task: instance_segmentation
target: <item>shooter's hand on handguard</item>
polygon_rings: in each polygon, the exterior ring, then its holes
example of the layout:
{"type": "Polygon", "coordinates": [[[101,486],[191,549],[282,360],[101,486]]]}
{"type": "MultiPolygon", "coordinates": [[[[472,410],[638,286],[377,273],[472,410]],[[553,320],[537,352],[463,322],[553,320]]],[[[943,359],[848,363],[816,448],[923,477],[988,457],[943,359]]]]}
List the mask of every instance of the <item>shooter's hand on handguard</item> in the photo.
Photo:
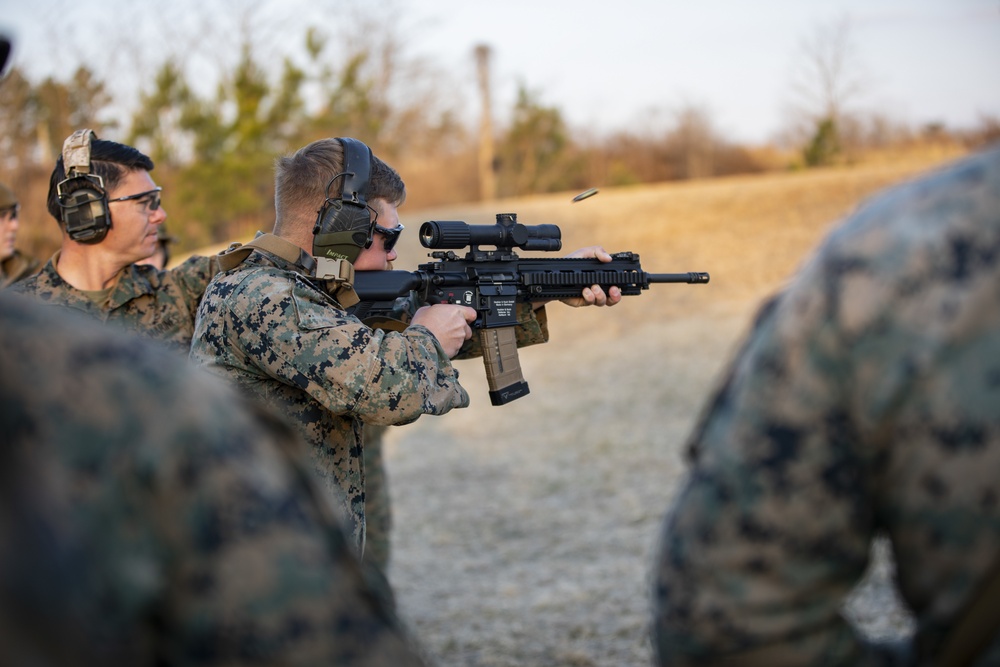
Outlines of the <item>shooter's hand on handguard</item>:
{"type": "MultiPolygon", "coordinates": [[[[564,298],[559,300],[563,303],[572,307],[597,306],[613,306],[622,300],[621,290],[616,286],[611,286],[607,293],[598,285],[583,288],[581,297],[564,298]]],[[[602,262],[610,262],[613,258],[601,245],[580,248],[566,256],[570,258],[595,258],[602,262]]]]}

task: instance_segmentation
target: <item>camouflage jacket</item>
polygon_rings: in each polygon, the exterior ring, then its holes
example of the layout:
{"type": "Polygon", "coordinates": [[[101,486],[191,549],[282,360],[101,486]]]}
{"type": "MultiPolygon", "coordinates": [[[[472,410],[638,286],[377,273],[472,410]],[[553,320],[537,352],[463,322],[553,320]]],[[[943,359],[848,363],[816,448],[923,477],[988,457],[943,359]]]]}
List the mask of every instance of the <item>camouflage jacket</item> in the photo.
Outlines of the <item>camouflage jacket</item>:
{"type": "Polygon", "coordinates": [[[37,302],[8,292],[0,295],[0,424],[5,444],[0,450],[0,637],[0,665],[335,665],[381,667],[422,664],[397,617],[381,603],[384,595],[361,569],[352,543],[338,524],[336,510],[311,476],[305,447],[287,425],[216,378],[209,377],[138,337],[113,331],[75,313],[42,307],[37,302]]]}
{"type": "Polygon", "coordinates": [[[0,264],[0,289],[6,288],[14,283],[25,279],[37,272],[40,266],[40,262],[33,258],[25,255],[19,251],[15,250],[13,255],[4,260],[0,264]]]}
{"type": "Polygon", "coordinates": [[[180,353],[187,354],[192,337],[197,306],[212,276],[219,271],[218,259],[214,257],[192,257],[179,266],[168,270],[160,270],[148,265],[132,264],[125,268],[105,305],[99,307],[85,294],[62,279],[56,269],[58,252],[38,274],[16,284],[12,289],[35,297],[47,303],[71,308],[85,313],[105,323],[116,325],[161,342],[180,353]]]}
{"type": "MultiPolygon", "coordinates": [[[[866,204],[829,236],[785,291],[761,311],[745,345],[707,409],[690,442],[691,472],[666,520],[656,572],[654,639],[662,665],[879,665],[879,651],[858,638],[840,613],[841,604],[866,569],[873,535],[884,532],[893,544],[900,593],[919,625],[912,647],[921,660],[935,656],[964,606],[1000,557],[1000,218],[1000,149],[994,149],[889,191],[866,204]]],[[[1000,664],[996,641],[987,664],[1000,664]]]]}
{"type": "Polygon", "coordinates": [[[364,539],[364,486],[362,456],[362,421],[377,424],[408,424],[423,414],[441,414],[469,404],[468,395],[458,382],[458,374],[435,337],[423,326],[409,326],[403,333],[373,330],[345,312],[331,296],[314,284],[299,265],[257,249],[242,264],[211,281],[198,312],[190,356],[194,362],[235,382],[240,387],[275,407],[296,425],[311,449],[314,467],[326,486],[343,505],[360,549],[364,539]]]}

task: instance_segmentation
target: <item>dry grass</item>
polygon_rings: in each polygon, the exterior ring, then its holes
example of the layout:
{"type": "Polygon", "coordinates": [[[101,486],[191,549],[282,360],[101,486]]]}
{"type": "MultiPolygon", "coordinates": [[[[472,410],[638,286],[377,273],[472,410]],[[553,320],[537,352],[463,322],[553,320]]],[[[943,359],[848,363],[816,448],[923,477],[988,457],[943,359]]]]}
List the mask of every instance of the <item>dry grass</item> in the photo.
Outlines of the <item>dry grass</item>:
{"type": "MultiPolygon", "coordinates": [[[[901,162],[889,161],[830,170],[613,189],[573,205],[572,193],[429,211],[405,212],[407,269],[426,257],[414,238],[421,220],[459,219],[476,224],[490,224],[496,212],[517,212],[520,222],[560,224],[566,250],[598,243],[613,251],[639,252],[645,269],[652,272],[707,271],[713,276],[708,286],[661,285],[610,310],[549,307],[552,342],[521,351],[522,366],[533,393],[507,406],[490,407],[483,370],[479,361],[458,362],[463,382],[473,396],[473,407],[439,418],[426,418],[390,433],[387,455],[396,519],[392,581],[397,590],[401,612],[435,661],[444,666],[593,665],[648,665],[648,577],[660,523],[684,469],[681,451],[685,437],[760,300],[788,278],[834,223],[872,193],[954,156],[934,154],[901,162]]],[[[865,621],[876,632],[895,632],[905,621],[890,603],[865,621]]]]}

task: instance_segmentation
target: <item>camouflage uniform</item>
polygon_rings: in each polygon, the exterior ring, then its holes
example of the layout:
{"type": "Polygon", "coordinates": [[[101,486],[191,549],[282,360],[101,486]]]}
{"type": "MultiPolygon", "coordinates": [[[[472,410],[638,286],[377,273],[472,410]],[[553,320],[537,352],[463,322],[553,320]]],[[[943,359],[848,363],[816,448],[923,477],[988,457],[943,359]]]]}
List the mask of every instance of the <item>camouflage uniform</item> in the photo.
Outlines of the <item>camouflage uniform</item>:
{"type": "Polygon", "coordinates": [[[218,258],[214,257],[192,257],[176,268],[162,271],[146,265],[132,264],[126,267],[112,291],[108,303],[98,306],[83,292],[75,288],[60,277],[56,269],[58,252],[37,275],[16,284],[12,289],[36,297],[49,304],[64,306],[83,312],[103,322],[117,325],[163,343],[181,353],[187,354],[191,342],[197,306],[210,280],[219,270],[218,258]]]}
{"type": "MultiPolygon", "coordinates": [[[[366,533],[364,559],[379,569],[382,573],[387,573],[391,555],[391,541],[392,515],[388,480],[383,451],[383,439],[389,427],[366,424],[364,428],[365,513],[366,533]]],[[[544,306],[535,311],[529,303],[517,304],[516,340],[518,348],[546,342],[549,336],[544,306]]],[[[402,297],[396,300],[391,317],[402,325],[409,321],[420,305],[414,292],[408,297],[402,297]]],[[[483,356],[479,336],[474,335],[462,348],[456,358],[470,358],[483,356]]],[[[378,323],[366,322],[375,328],[380,328],[378,323]]]]}
{"type": "MultiPolygon", "coordinates": [[[[762,309],[743,349],[694,432],[690,446],[691,472],[665,523],[656,573],[654,640],[662,665],[877,665],[889,652],[860,640],[839,613],[843,600],[865,571],[873,537],[884,530],[893,545],[900,592],[918,620],[913,648],[921,657],[934,656],[961,609],[1000,556],[1000,266],[1000,150],[995,149],[888,192],[864,206],[828,238],[786,290],[762,309]]],[[[1000,664],[996,641],[988,664],[1000,664]]]]}
{"type": "Polygon", "coordinates": [[[197,315],[190,358],[274,406],[294,423],[311,449],[315,470],[351,518],[350,528],[361,550],[364,543],[364,478],[362,454],[362,421],[382,425],[410,423],[423,414],[441,414],[468,405],[468,395],[458,382],[458,374],[435,337],[423,326],[414,326],[401,333],[374,331],[346,313],[333,298],[313,284],[300,265],[258,249],[236,268],[218,276],[208,287],[197,315]]]}
{"type": "Polygon", "coordinates": [[[25,279],[39,271],[40,262],[34,258],[25,255],[19,251],[15,250],[13,255],[0,262],[0,289],[6,288],[14,283],[25,279]]]}
{"type": "Polygon", "coordinates": [[[365,579],[352,545],[338,525],[334,509],[310,473],[304,447],[288,427],[217,380],[197,372],[135,336],[107,330],[74,313],[44,308],[31,300],[8,293],[0,295],[0,428],[5,436],[0,461],[0,664],[151,665],[422,665],[398,619],[380,603],[381,594],[365,579]]]}
{"type": "Polygon", "coordinates": [[[366,530],[365,541],[364,560],[377,568],[383,574],[387,573],[391,555],[391,542],[392,515],[387,472],[384,459],[383,442],[388,426],[365,424],[363,428],[363,465],[365,482],[364,499],[365,526],[366,530]]]}

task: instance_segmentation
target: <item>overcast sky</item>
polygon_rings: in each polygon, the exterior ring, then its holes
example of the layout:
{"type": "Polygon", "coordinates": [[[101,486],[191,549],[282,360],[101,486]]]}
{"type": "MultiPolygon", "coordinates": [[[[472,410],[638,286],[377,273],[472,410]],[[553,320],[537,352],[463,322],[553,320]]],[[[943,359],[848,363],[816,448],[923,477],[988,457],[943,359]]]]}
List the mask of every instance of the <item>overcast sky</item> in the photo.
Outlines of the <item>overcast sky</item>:
{"type": "MultiPolygon", "coordinates": [[[[422,56],[449,73],[468,94],[470,108],[476,105],[473,48],[482,42],[493,48],[493,104],[499,116],[512,105],[519,84],[537,93],[540,103],[558,108],[572,127],[609,131],[639,125],[691,104],[705,110],[722,136],[744,142],[764,142],[782,128],[792,94],[793,73],[803,45],[819,28],[847,18],[854,45],[855,70],[864,81],[864,93],[856,98],[857,105],[914,125],[937,121],[953,127],[972,126],[984,115],[1000,116],[1000,0],[565,0],[395,0],[396,12],[409,54],[422,56]]],[[[14,31],[17,41],[14,61],[36,75],[67,76],[91,49],[112,43],[118,35],[138,30],[156,31],[146,42],[151,59],[164,46],[158,38],[185,30],[178,13],[186,6],[211,7],[229,17],[248,4],[237,0],[177,0],[167,3],[109,0],[71,3],[60,0],[0,0],[0,24],[14,31]],[[52,16],[71,16],[79,28],[63,50],[53,45],[52,16]]],[[[278,37],[287,30],[289,41],[300,42],[305,19],[333,24],[345,0],[286,0],[277,4],[257,1],[273,14],[266,25],[278,37]]],[[[203,39],[225,41],[225,20],[219,19],[219,33],[203,39]]],[[[128,64],[117,63],[121,81],[128,81],[128,64]]]]}

